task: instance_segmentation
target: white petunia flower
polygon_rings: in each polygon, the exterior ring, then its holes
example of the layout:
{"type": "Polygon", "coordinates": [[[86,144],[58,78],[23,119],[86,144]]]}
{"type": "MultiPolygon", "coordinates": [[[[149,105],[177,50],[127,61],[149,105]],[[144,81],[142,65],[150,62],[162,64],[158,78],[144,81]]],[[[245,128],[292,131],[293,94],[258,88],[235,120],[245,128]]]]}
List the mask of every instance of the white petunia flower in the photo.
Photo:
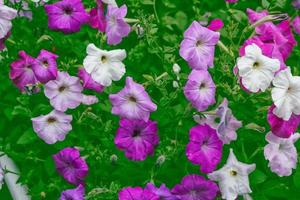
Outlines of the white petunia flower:
{"type": "Polygon", "coordinates": [[[17,15],[17,11],[14,9],[4,5],[3,2],[0,2],[0,39],[4,38],[9,32],[11,30],[12,26],[11,20],[13,20],[17,15]]]}
{"type": "Polygon", "coordinates": [[[102,0],[102,2],[107,4],[110,5],[117,6],[117,4],[115,0],[102,0]]]}
{"type": "Polygon", "coordinates": [[[272,98],[275,105],[273,112],[276,116],[285,120],[289,120],[292,114],[293,113],[299,116],[300,112],[300,77],[298,76],[292,76],[290,69],[291,68],[287,68],[287,69],[281,71],[276,75],[274,80],[273,81],[272,98]]]}
{"type": "Polygon", "coordinates": [[[269,87],[271,83],[274,78],[275,72],[280,69],[280,61],[277,59],[273,59],[263,55],[261,49],[257,45],[253,44],[249,45],[245,48],[245,56],[237,58],[237,66],[239,71],[239,75],[242,83],[245,88],[251,92],[255,92],[264,91],[269,87]]]}
{"type": "Polygon", "coordinates": [[[0,164],[0,191],[4,182],[4,172],[1,166],[0,164]]]}
{"type": "Polygon", "coordinates": [[[222,198],[228,200],[235,200],[238,196],[239,195],[245,195],[252,192],[250,188],[249,183],[248,175],[255,170],[256,166],[255,164],[246,164],[238,161],[235,155],[234,154],[232,149],[230,149],[230,153],[228,157],[227,162],[222,168],[209,174],[208,173],[208,178],[214,181],[217,181],[222,195],[222,198]]]}
{"type": "Polygon", "coordinates": [[[93,80],[100,84],[104,86],[110,86],[112,82],[112,81],[116,81],[120,80],[125,73],[125,66],[122,62],[122,60],[124,60],[126,56],[126,51],[121,49],[108,51],[99,49],[93,44],[89,44],[87,47],[87,54],[88,54],[84,60],[83,64],[86,71],[86,72],[90,74],[93,80]]]}
{"type": "Polygon", "coordinates": [[[270,131],[266,136],[266,140],[267,140],[269,144],[267,144],[264,148],[264,155],[267,160],[269,160],[269,164],[268,165],[270,168],[272,172],[276,173],[279,177],[286,176],[290,176],[292,173],[292,169],[295,169],[297,165],[297,156],[298,158],[296,147],[295,149],[294,143],[300,138],[300,134],[296,133],[292,135],[288,138],[282,138],[278,137],[272,133],[270,131]]]}

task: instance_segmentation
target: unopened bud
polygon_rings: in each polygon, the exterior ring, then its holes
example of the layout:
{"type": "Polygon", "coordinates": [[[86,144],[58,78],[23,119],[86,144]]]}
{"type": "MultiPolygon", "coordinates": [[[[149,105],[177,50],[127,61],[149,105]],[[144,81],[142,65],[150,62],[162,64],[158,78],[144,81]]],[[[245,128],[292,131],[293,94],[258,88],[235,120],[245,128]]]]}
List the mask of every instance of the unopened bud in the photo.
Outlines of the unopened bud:
{"type": "Polygon", "coordinates": [[[178,82],[177,81],[173,81],[173,86],[174,88],[178,88],[179,86],[178,82]]]}
{"type": "Polygon", "coordinates": [[[165,162],[165,158],[166,159],[164,155],[160,155],[157,159],[156,163],[157,165],[161,165],[165,162]]]}
{"type": "Polygon", "coordinates": [[[176,63],[173,65],[173,72],[176,74],[180,73],[181,69],[179,65],[176,63]]]}
{"type": "Polygon", "coordinates": [[[116,163],[118,159],[117,155],[113,154],[113,156],[112,154],[110,158],[111,162],[116,163]]]}

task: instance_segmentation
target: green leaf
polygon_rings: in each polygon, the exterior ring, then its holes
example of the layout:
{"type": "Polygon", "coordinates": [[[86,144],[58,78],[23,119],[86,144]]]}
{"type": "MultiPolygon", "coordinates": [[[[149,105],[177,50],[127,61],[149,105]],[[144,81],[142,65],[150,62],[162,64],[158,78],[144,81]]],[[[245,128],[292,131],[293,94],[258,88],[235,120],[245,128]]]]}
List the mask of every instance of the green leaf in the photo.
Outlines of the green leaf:
{"type": "Polygon", "coordinates": [[[251,183],[254,185],[262,183],[267,179],[267,177],[263,172],[259,170],[255,170],[253,173],[252,175],[251,173],[251,183]]]}
{"type": "Polygon", "coordinates": [[[12,115],[22,115],[28,117],[32,116],[31,115],[31,111],[27,108],[24,107],[20,105],[16,105],[18,106],[15,106],[12,112],[12,115]]]}
{"type": "Polygon", "coordinates": [[[296,188],[300,188],[300,169],[298,168],[296,172],[293,176],[293,181],[296,188]]]}
{"type": "Polygon", "coordinates": [[[33,143],[37,138],[37,136],[35,132],[34,133],[32,129],[28,129],[28,130],[24,132],[22,136],[18,139],[17,144],[21,144],[23,145],[33,143]]]}

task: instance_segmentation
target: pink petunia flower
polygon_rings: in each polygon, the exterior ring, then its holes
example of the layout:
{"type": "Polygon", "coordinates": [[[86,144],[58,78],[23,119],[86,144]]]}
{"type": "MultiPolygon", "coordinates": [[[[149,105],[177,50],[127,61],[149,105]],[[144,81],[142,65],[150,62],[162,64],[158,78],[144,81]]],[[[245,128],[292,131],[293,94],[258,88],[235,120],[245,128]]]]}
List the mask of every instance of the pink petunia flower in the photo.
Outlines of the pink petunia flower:
{"type": "Polygon", "coordinates": [[[54,110],[53,111],[46,115],[42,115],[31,119],[33,124],[33,128],[40,138],[44,140],[47,144],[53,144],[57,142],[58,141],[63,141],[68,133],[68,132],[72,130],[71,121],[72,121],[72,117],[71,115],[67,115],[62,112],[54,110]]]}
{"type": "Polygon", "coordinates": [[[58,57],[57,55],[50,52],[46,50],[42,49],[39,54],[34,63],[32,66],[32,70],[33,70],[37,79],[42,83],[46,83],[51,80],[55,80],[57,76],[58,71],[57,66],[56,60],[58,57]]]}
{"type": "Polygon", "coordinates": [[[292,20],[292,25],[294,29],[295,32],[299,35],[300,35],[300,17],[298,16],[297,15],[293,21],[292,20]]]}
{"type": "Polygon", "coordinates": [[[76,185],[83,184],[83,180],[87,174],[88,172],[88,166],[85,161],[81,156],[80,158],[80,153],[78,149],[69,147],[67,147],[62,150],[53,156],[53,158],[55,162],[56,168],[59,174],[66,180],[70,183],[76,185]]]}
{"type": "Polygon", "coordinates": [[[0,39],[2,39],[6,37],[10,31],[12,27],[12,22],[11,22],[15,17],[16,19],[17,14],[17,10],[16,10],[5,5],[4,4],[3,2],[0,2],[0,35],[0,39]]]}
{"type": "Polygon", "coordinates": [[[194,174],[183,177],[180,184],[175,185],[173,189],[172,188],[172,192],[178,199],[183,200],[209,200],[213,200],[217,197],[218,188],[217,184],[212,181],[208,180],[207,180],[201,176],[194,174]]]}
{"type": "Polygon", "coordinates": [[[145,160],[148,155],[152,155],[154,151],[154,147],[159,143],[159,138],[157,134],[157,123],[149,120],[146,122],[142,120],[138,120],[120,119],[120,126],[117,131],[114,141],[117,147],[125,152],[125,156],[132,160],[145,160]]]}
{"type": "Polygon", "coordinates": [[[126,5],[124,5],[119,8],[116,6],[108,5],[108,9],[106,17],[106,27],[107,43],[110,44],[114,45],[119,44],[122,40],[122,38],[127,37],[131,30],[130,24],[126,23],[124,19],[127,13],[127,9],[126,5]]]}
{"type": "Polygon", "coordinates": [[[150,191],[146,189],[144,189],[140,187],[133,187],[135,188],[130,187],[126,187],[121,190],[118,195],[119,200],[160,200],[160,198],[156,195],[150,191]]]}
{"type": "Polygon", "coordinates": [[[234,3],[238,2],[238,0],[224,0],[228,3],[234,3]]]}
{"type": "Polygon", "coordinates": [[[89,16],[86,12],[81,0],[62,0],[52,4],[45,5],[45,9],[48,16],[48,25],[50,29],[61,31],[67,34],[75,32],[79,32],[81,25],[87,23],[89,20],[89,16]]]}
{"type": "Polygon", "coordinates": [[[223,28],[224,24],[222,20],[217,18],[215,19],[213,19],[207,27],[209,29],[213,31],[217,31],[223,28]]]}
{"type": "Polygon", "coordinates": [[[290,118],[287,121],[280,118],[276,116],[273,112],[273,111],[275,107],[273,104],[269,109],[267,117],[269,123],[271,128],[272,133],[278,137],[285,138],[289,138],[297,129],[300,123],[300,115],[298,115],[292,114],[290,118]]]}
{"type": "Polygon", "coordinates": [[[62,192],[60,197],[59,200],[84,200],[84,195],[85,191],[84,186],[80,184],[77,188],[73,189],[69,189],[62,192]]]}
{"type": "Polygon", "coordinates": [[[126,84],[124,88],[119,92],[116,94],[111,94],[110,93],[109,98],[113,106],[112,109],[112,113],[116,115],[118,115],[123,118],[132,119],[141,119],[145,121],[148,121],[151,112],[155,111],[157,108],[156,104],[154,104],[151,100],[150,96],[148,94],[145,90],[143,86],[133,81],[132,77],[127,77],[126,80],[126,84]]]}
{"type": "MultiPolygon", "coordinates": [[[[22,92],[26,91],[26,87],[30,85],[34,85],[38,83],[38,81],[34,73],[32,68],[35,61],[35,59],[29,55],[24,51],[20,51],[19,54],[20,59],[13,62],[10,66],[10,75],[9,73],[10,78],[13,82],[22,92]]],[[[37,92],[38,90],[34,91],[37,92]]]]}
{"type": "Polygon", "coordinates": [[[200,165],[200,169],[202,173],[209,173],[213,171],[221,160],[222,156],[222,148],[223,144],[221,140],[219,139],[217,135],[216,130],[212,129],[209,125],[205,124],[206,125],[198,125],[190,129],[189,138],[189,142],[187,145],[186,150],[186,154],[189,160],[194,164],[200,165]]]}
{"type": "Polygon", "coordinates": [[[100,93],[103,92],[103,91],[105,87],[93,80],[90,74],[86,72],[87,71],[83,68],[80,68],[78,71],[78,77],[82,80],[83,84],[83,87],[86,89],[90,89],[100,93]]]}
{"type": "Polygon", "coordinates": [[[106,28],[106,19],[104,14],[104,10],[102,0],[97,0],[97,6],[96,8],[92,8],[90,12],[90,18],[89,22],[92,28],[96,28],[97,29],[101,32],[105,32],[106,28]]]}
{"type": "Polygon", "coordinates": [[[202,26],[199,22],[194,21],[184,33],[184,39],[180,45],[180,55],[183,59],[187,61],[189,65],[192,69],[201,69],[205,70],[209,67],[212,67],[213,65],[215,46],[219,42],[220,33],[212,31],[207,28],[202,26]]]}
{"type": "Polygon", "coordinates": [[[216,87],[208,71],[204,70],[192,70],[191,74],[189,75],[188,80],[184,88],[184,93],[186,97],[192,104],[192,106],[196,108],[200,112],[205,110],[211,105],[215,103],[215,93],[216,87]]]}

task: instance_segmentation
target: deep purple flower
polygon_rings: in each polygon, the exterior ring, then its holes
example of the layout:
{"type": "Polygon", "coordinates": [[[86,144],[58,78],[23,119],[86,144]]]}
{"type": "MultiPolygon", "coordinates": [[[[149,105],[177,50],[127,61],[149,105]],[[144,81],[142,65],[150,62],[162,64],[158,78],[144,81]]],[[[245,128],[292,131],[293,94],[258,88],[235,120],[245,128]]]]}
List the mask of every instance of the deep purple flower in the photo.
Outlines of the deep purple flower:
{"type": "Polygon", "coordinates": [[[92,8],[90,12],[90,23],[91,27],[98,29],[101,32],[105,32],[106,26],[106,19],[104,13],[103,5],[102,0],[97,0],[97,6],[96,8],[92,8]]]}
{"type": "Polygon", "coordinates": [[[128,6],[124,5],[119,8],[115,6],[109,5],[108,4],[108,9],[106,17],[107,26],[106,27],[107,43],[110,44],[114,45],[119,44],[122,40],[122,38],[128,36],[128,33],[129,35],[131,29],[129,24],[125,22],[125,20],[124,19],[127,13],[127,7],[128,6]]]}
{"type": "Polygon", "coordinates": [[[190,141],[187,145],[186,150],[186,154],[189,160],[194,164],[200,165],[200,168],[201,172],[205,173],[209,173],[213,171],[221,160],[222,156],[222,148],[223,144],[221,140],[219,139],[215,129],[212,129],[209,125],[205,124],[203,125],[197,125],[190,129],[189,138],[190,141]]]}
{"type": "Polygon", "coordinates": [[[170,192],[169,188],[166,187],[165,184],[160,184],[162,185],[158,188],[153,184],[152,183],[148,183],[145,188],[145,189],[150,191],[155,194],[159,197],[159,200],[179,200],[170,192]]]}
{"type": "Polygon", "coordinates": [[[119,92],[116,94],[111,94],[110,93],[109,98],[113,106],[112,109],[112,113],[118,115],[123,118],[132,119],[142,119],[145,121],[149,120],[150,113],[156,110],[157,108],[156,104],[155,104],[151,101],[150,97],[142,85],[135,82],[133,80],[131,77],[127,77],[126,80],[126,84],[124,88],[119,92]]]}
{"type": "Polygon", "coordinates": [[[292,23],[292,25],[294,29],[295,32],[299,35],[300,35],[300,17],[298,16],[296,16],[292,23]]]}
{"type": "Polygon", "coordinates": [[[80,184],[77,188],[73,189],[69,189],[62,192],[59,200],[84,200],[84,195],[85,191],[84,186],[80,184]]]}
{"type": "Polygon", "coordinates": [[[183,178],[180,184],[174,186],[173,190],[172,188],[172,193],[177,196],[180,200],[214,200],[216,196],[218,191],[218,188],[217,184],[212,181],[208,180],[207,180],[201,176],[194,174],[192,175],[188,175],[183,178]]]}
{"type": "Polygon", "coordinates": [[[31,119],[33,124],[33,128],[40,138],[44,140],[47,144],[53,144],[57,142],[58,141],[63,141],[70,130],[72,130],[71,122],[72,120],[72,115],[67,115],[64,113],[59,111],[53,110],[53,111],[46,115],[42,115],[31,119]]]}
{"type": "Polygon", "coordinates": [[[146,122],[142,120],[137,120],[121,119],[119,123],[120,126],[117,131],[116,136],[114,141],[117,147],[125,152],[125,156],[130,159],[139,161],[141,160],[145,160],[148,155],[152,155],[154,151],[154,147],[159,143],[159,138],[157,134],[157,123],[149,120],[146,122]]]}
{"type": "Polygon", "coordinates": [[[34,63],[32,66],[32,70],[33,70],[35,74],[37,79],[42,83],[46,83],[51,80],[55,80],[57,76],[57,72],[58,73],[56,60],[58,57],[57,55],[50,52],[46,50],[42,49],[39,54],[34,63]]]}
{"type": "Polygon", "coordinates": [[[80,158],[80,153],[78,149],[69,147],[67,147],[62,150],[53,156],[53,158],[55,162],[56,168],[59,174],[66,180],[70,183],[76,185],[82,184],[84,179],[88,172],[88,166],[85,161],[81,156],[80,158]]]}
{"type": "Polygon", "coordinates": [[[129,187],[125,187],[127,188],[124,188],[120,191],[118,196],[119,198],[119,200],[160,200],[160,198],[156,195],[150,191],[145,189],[145,191],[143,188],[139,187],[133,187],[135,188],[129,187]]]}
{"type": "Polygon", "coordinates": [[[198,111],[202,111],[206,110],[209,106],[215,103],[215,92],[216,88],[214,83],[208,71],[204,70],[192,70],[191,74],[189,75],[188,80],[184,88],[184,93],[186,97],[198,111]]]}
{"type": "Polygon", "coordinates": [[[36,77],[32,69],[35,59],[29,55],[24,51],[20,51],[19,54],[20,59],[13,62],[10,66],[10,75],[9,73],[10,78],[13,82],[22,92],[26,91],[26,86],[35,84],[38,82],[36,77]]]}
{"type": "Polygon", "coordinates": [[[209,29],[213,31],[217,31],[223,28],[224,24],[222,20],[217,18],[215,19],[213,19],[207,27],[209,29]]]}
{"type": "Polygon", "coordinates": [[[58,75],[56,80],[52,80],[45,84],[45,88],[44,92],[46,97],[50,99],[50,104],[57,110],[64,112],[69,108],[73,109],[80,105],[82,103],[88,105],[90,105],[98,102],[98,99],[94,96],[90,96],[82,94],[83,87],[82,86],[79,78],[72,76],[71,76],[66,72],[58,72],[58,75]]]}
{"type": "Polygon", "coordinates": [[[105,87],[93,80],[90,74],[86,72],[87,71],[83,68],[80,68],[78,71],[78,77],[82,80],[83,84],[83,87],[86,89],[90,89],[100,93],[101,91],[102,93],[105,87]]]}
{"type": "Polygon", "coordinates": [[[194,21],[185,32],[184,35],[184,39],[180,45],[180,56],[187,61],[190,67],[194,69],[202,69],[206,70],[208,67],[212,67],[213,65],[215,46],[219,40],[220,33],[212,31],[207,28],[202,26],[199,22],[194,21]]]}
{"type": "Polygon", "coordinates": [[[48,16],[48,25],[50,29],[57,30],[64,32],[66,34],[77,32],[80,30],[81,25],[87,23],[89,20],[89,16],[86,12],[81,0],[64,0],[51,4],[45,5],[45,9],[48,16]]]}
{"type": "Polygon", "coordinates": [[[295,133],[300,123],[300,115],[298,115],[292,114],[290,118],[286,121],[281,118],[277,117],[273,112],[273,111],[275,107],[273,104],[269,109],[267,117],[269,123],[271,128],[271,132],[275,135],[282,138],[288,138],[294,133],[295,133]]]}

